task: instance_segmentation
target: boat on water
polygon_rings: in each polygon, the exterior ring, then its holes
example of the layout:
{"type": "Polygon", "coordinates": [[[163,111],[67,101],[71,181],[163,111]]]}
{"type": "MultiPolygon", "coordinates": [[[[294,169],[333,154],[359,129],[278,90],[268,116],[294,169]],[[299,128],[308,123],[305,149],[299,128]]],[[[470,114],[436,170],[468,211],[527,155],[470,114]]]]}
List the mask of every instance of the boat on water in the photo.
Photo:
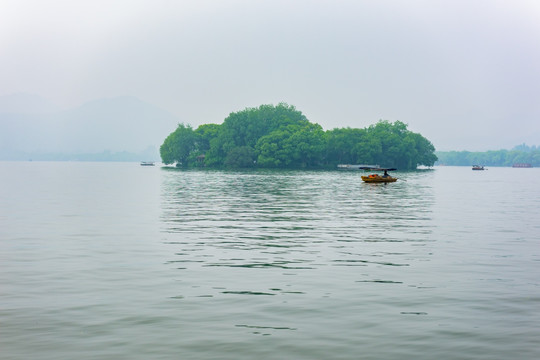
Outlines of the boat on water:
{"type": "Polygon", "coordinates": [[[473,165],[472,168],[472,170],[485,170],[484,167],[485,166],[479,165],[473,165]]]}
{"type": "Polygon", "coordinates": [[[363,170],[372,171],[382,171],[383,175],[382,176],[378,174],[371,174],[367,176],[361,176],[362,180],[367,183],[388,183],[395,182],[399,179],[398,178],[390,176],[387,171],[394,171],[398,169],[394,168],[380,168],[364,167],[363,170]]]}
{"type": "Polygon", "coordinates": [[[146,161],[141,161],[140,165],[143,166],[154,166],[155,164],[154,162],[146,161]]]}
{"type": "Polygon", "coordinates": [[[515,163],[511,166],[514,168],[532,168],[532,164],[528,163],[515,163]]]}

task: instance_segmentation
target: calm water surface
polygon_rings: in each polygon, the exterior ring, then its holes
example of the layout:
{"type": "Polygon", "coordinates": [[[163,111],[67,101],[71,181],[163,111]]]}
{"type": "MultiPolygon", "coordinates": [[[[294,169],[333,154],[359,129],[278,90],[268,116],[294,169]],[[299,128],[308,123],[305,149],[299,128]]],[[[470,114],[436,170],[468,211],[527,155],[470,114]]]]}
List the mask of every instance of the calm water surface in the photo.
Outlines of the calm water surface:
{"type": "Polygon", "coordinates": [[[250,172],[188,171],[126,163],[0,162],[0,359],[539,359],[540,355],[540,169],[495,168],[474,172],[468,167],[441,167],[426,171],[395,173],[401,180],[389,185],[362,184],[359,172],[254,171],[250,172]]]}

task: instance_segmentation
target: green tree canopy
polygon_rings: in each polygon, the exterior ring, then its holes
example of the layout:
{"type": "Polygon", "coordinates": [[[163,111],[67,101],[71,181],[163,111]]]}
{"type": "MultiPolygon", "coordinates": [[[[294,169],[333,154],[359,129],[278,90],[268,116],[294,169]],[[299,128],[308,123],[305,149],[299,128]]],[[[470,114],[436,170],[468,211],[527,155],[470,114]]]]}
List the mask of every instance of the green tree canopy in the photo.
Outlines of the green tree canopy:
{"type": "Polygon", "coordinates": [[[228,155],[234,149],[238,147],[248,147],[255,157],[259,156],[255,151],[255,146],[261,137],[269,134],[273,131],[294,124],[307,124],[309,123],[303,114],[294,107],[284,103],[281,103],[276,106],[272,105],[262,105],[257,108],[248,108],[238,112],[232,113],[226,118],[221,126],[217,135],[211,140],[209,152],[207,152],[205,161],[208,166],[224,166],[228,155]]]}
{"type": "Polygon", "coordinates": [[[274,167],[297,168],[316,167],[322,164],[325,142],[324,138],[325,134],[319,124],[303,123],[289,124],[271,132],[271,133],[260,138],[255,147],[258,165],[262,167],[274,167]]]}
{"type": "Polygon", "coordinates": [[[178,163],[179,164],[186,164],[189,157],[195,147],[196,141],[196,135],[190,125],[179,124],[176,130],[167,137],[160,148],[160,153],[163,163],[168,164],[178,163]]]}
{"type": "Polygon", "coordinates": [[[406,124],[402,122],[381,121],[364,129],[343,128],[324,131],[320,125],[309,122],[305,116],[293,106],[283,103],[276,105],[262,105],[257,108],[250,108],[230,114],[221,125],[211,124],[200,125],[195,131],[189,126],[180,124],[177,129],[166,138],[160,149],[163,162],[167,164],[176,163],[183,166],[234,167],[301,168],[335,168],[337,164],[344,163],[356,164],[360,163],[375,164],[403,169],[413,169],[420,165],[432,166],[437,159],[431,142],[419,134],[409,131],[406,124]]]}

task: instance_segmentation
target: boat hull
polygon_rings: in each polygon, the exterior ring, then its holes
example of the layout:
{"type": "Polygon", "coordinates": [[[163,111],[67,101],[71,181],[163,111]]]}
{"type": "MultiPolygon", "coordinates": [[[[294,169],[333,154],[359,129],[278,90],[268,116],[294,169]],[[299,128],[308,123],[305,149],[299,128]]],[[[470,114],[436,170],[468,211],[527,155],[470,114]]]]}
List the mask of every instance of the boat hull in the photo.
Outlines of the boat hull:
{"type": "Polygon", "coordinates": [[[361,177],[364,182],[371,183],[387,183],[396,182],[397,180],[397,178],[391,177],[384,177],[377,175],[374,176],[372,175],[368,176],[361,176],[361,177]]]}

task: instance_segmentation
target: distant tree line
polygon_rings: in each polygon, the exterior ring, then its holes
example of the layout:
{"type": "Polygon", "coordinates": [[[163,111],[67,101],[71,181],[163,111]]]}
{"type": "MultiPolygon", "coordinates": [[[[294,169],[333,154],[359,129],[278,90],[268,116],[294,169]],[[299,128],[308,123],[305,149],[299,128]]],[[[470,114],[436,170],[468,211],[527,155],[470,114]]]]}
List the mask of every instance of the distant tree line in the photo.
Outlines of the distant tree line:
{"type": "Polygon", "coordinates": [[[245,168],[255,167],[262,168],[334,168],[339,164],[374,164],[406,170],[413,169],[420,165],[432,166],[437,159],[434,147],[431,142],[419,134],[407,130],[407,125],[399,121],[394,122],[382,121],[363,129],[349,128],[340,128],[324,131],[320,125],[309,122],[305,116],[293,106],[283,103],[276,105],[262,105],[257,108],[250,108],[230,114],[221,125],[213,124],[204,124],[195,129],[189,125],[179,124],[176,130],[169,135],[159,149],[163,163],[186,167],[245,168]]]}
{"type": "Polygon", "coordinates": [[[5,151],[0,153],[0,161],[6,160],[9,161],[77,161],[122,162],[155,161],[159,160],[159,151],[154,147],[152,146],[140,152],[133,152],[123,151],[115,152],[107,150],[97,153],[78,153],[56,152],[34,152],[12,151],[5,151]]]}
{"type": "Polygon", "coordinates": [[[540,166],[540,148],[533,146],[529,146],[522,144],[515,147],[511,150],[498,150],[482,152],[457,151],[441,152],[436,152],[438,159],[437,164],[459,166],[470,166],[475,164],[479,165],[494,166],[511,166],[517,163],[526,163],[530,164],[534,167],[540,166]]]}

